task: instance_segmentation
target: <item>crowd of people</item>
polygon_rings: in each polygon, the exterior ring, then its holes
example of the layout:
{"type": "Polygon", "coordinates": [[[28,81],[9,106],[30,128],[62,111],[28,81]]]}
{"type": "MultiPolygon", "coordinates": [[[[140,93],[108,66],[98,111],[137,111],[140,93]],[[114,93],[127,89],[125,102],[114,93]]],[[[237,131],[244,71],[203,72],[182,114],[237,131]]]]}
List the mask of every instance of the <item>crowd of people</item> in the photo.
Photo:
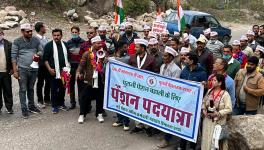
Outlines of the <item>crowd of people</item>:
{"type": "MultiPolygon", "coordinates": [[[[191,26],[187,25],[182,33],[176,32],[172,35],[167,31],[157,34],[151,31],[151,27],[144,25],[144,32],[142,36],[134,32],[132,24],[128,22],[121,24],[117,33],[107,33],[107,27],[103,25],[96,27],[89,26],[86,31],[87,37],[86,41],[80,37],[80,27],[74,26],[70,29],[71,37],[67,42],[62,41],[63,32],[60,28],[52,30],[52,41],[45,36],[46,28],[44,22],[38,22],[33,26],[27,23],[20,26],[22,35],[15,39],[12,43],[4,38],[4,31],[0,29],[0,110],[3,106],[3,100],[8,113],[13,115],[13,98],[11,76],[18,80],[19,86],[19,96],[23,118],[28,118],[31,113],[40,114],[45,107],[50,106],[52,113],[57,114],[61,110],[66,111],[76,108],[76,99],[80,107],[78,123],[82,124],[92,109],[91,101],[95,99],[96,103],[96,111],[95,116],[101,124],[107,115],[103,108],[105,67],[109,59],[114,59],[140,69],[147,70],[168,77],[200,82],[204,85],[205,91],[202,106],[202,116],[200,125],[201,137],[201,150],[215,149],[216,141],[213,133],[216,125],[225,125],[231,115],[255,115],[262,106],[262,97],[264,93],[264,80],[263,76],[264,62],[264,26],[255,25],[238,40],[231,41],[231,45],[225,45],[218,39],[218,33],[209,28],[205,29],[198,39],[190,33],[191,26]],[[66,89],[70,95],[70,106],[65,106],[65,97],[66,89]],[[34,100],[34,89],[36,81],[37,103],[34,100]],[[75,90],[77,84],[77,95],[75,90]],[[34,28],[36,33],[33,35],[34,28]]],[[[135,126],[129,133],[145,132],[150,137],[158,130],[136,121],[135,126]]],[[[130,118],[117,113],[117,119],[112,126],[117,127],[122,126],[124,131],[130,130],[130,118]]],[[[173,135],[165,134],[164,138],[158,147],[163,148],[168,147],[173,135]]],[[[220,141],[220,149],[227,149],[227,139],[223,138],[220,141]]],[[[179,149],[186,149],[187,141],[181,138],[179,149]]],[[[195,149],[197,143],[190,143],[190,149],[195,149]]]]}

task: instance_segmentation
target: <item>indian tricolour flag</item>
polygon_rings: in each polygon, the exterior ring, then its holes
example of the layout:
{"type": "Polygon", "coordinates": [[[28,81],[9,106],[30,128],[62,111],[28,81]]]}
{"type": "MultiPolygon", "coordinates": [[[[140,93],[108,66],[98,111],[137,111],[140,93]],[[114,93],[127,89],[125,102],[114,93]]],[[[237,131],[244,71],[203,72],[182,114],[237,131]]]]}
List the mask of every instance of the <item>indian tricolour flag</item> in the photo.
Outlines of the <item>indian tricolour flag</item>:
{"type": "Polygon", "coordinates": [[[178,22],[178,28],[179,32],[184,30],[186,23],[185,24],[185,19],[183,10],[181,6],[181,0],[177,0],[178,14],[177,12],[178,22]]]}
{"type": "Polygon", "coordinates": [[[125,17],[124,11],[123,7],[122,0],[116,0],[116,4],[115,2],[116,6],[115,15],[115,24],[119,25],[124,21],[125,17]]]}

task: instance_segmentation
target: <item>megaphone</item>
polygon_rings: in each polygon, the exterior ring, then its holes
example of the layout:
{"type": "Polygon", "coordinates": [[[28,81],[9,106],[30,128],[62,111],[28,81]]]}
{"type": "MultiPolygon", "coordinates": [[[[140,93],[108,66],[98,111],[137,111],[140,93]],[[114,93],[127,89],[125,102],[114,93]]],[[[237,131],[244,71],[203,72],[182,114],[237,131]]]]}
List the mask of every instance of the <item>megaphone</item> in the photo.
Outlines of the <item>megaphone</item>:
{"type": "Polygon", "coordinates": [[[31,68],[38,69],[39,67],[39,66],[38,62],[35,61],[34,60],[30,66],[31,68]]]}
{"type": "Polygon", "coordinates": [[[102,49],[101,49],[96,52],[96,56],[101,59],[102,57],[103,59],[106,55],[105,51],[102,49]]]}

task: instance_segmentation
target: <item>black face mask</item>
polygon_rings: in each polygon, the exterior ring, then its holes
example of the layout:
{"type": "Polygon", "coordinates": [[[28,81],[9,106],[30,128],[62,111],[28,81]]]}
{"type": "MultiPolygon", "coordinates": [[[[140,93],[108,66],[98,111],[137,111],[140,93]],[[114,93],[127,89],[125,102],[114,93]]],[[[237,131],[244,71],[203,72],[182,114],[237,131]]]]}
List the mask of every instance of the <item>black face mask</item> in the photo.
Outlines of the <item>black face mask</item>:
{"type": "Polygon", "coordinates": [[[102,40],[106,40],[106,35],[100,35],[100,37],[102,40]]]}
{"type": "Polygon", "coordinates": [[[127,30],[124,32],[128,35],[132,35],[132,30],[127,30]]]}
{"type": "Polygon", "coordinates": [[[152,48],[150,51],[153,53],[156,53],[158,50],[156,48],[152,48]]]}
{"type": "Polygon", "coordinates": [[[249,74],[255,71],[256,69],[257,68],[253,68],[247,67],[246,70],[247,68],[247,73],[249,73],[249,74]]]}

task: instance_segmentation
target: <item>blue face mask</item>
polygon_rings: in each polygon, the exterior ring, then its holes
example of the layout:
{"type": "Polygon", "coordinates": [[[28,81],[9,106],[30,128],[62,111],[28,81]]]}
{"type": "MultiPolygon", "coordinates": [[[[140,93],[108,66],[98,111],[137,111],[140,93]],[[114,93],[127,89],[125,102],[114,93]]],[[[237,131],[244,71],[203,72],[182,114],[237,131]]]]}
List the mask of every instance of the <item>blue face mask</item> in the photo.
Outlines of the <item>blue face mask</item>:
{"type": "Polygon", "coordinates": [[[72,39],[76,39],[79,38],[79,35],[73,34],[71,35],[72,39]]]}
{"type": "Polygon", "coordinates": [[[229,55],[223,55],[223,58],[226,60],[228,60],[233,56],[229,55]]]}

